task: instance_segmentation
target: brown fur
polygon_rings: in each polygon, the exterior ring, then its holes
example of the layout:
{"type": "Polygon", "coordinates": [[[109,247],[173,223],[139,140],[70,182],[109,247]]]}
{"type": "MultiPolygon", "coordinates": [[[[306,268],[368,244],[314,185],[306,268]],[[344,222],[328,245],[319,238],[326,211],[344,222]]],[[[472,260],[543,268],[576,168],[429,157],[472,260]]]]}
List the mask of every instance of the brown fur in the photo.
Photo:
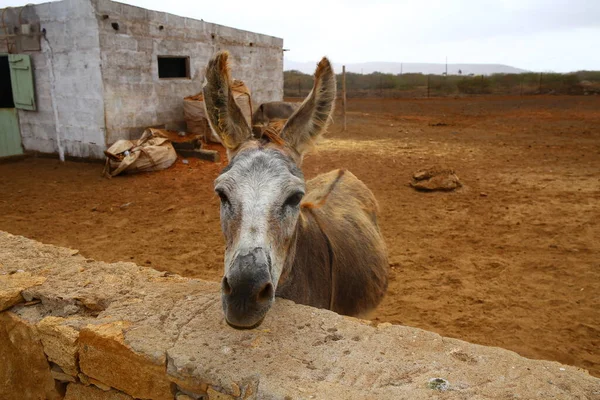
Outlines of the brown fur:
{"type": "Polygon", "coordinates": [[[251,138],[252,132],[241,111],[234,100],[233,93],[230,89],[233,84],[230,74],[230,70],[228,62],[229,52],[220,52],[209,61],[206,72],[206,83],[203,89],[204,102],[207,118],[212,128],[220,137],[229,154],[234,154],[242,143],[251,138]]]}
{"type": "MultiPolygon", "coordinates": [[[[294,233],[284,241],[273,240],[286,257],[278,283],[276,294],[300,303],[322,308],[328,308],[341,314],[361,315],[375,308],[383,297],[387,288],[388,266],[386,247],[377,224],[377,203],[372,192],[353,174],[345,170],[336,170],[318,176],[306,183],[306,193],[300,208],[294,233]]],[[[324,131],[329,123],[335,97],[335,75],[328,60],[324,57],[317,66],[313,90],[302,104],[285,123],[278,122],[262,128],[258,138],[252,138],[250,130],[242,116],[230,109],[236,108],[235,102],[228,100],[230,73],[226,65],[227,57],[220,53],[209,64],[207,71],[207,83],[204,89],[205,98],[211,98],[211,113],[207,114],[213,126],[220,127],[218,134],[227,138],[224,142],[228,149],[230,159],[243,152],[264,149],[275,149],[283,153],[299,166],[303,155],[324,131]]],[[[275,226],[272,235],[280,236],[275,226]]],[[[278,224],[274,219],[268,224],[278,224]]]]}
{"type": "Polygon", "coordinates": [[[283,272],[291,277],[280,283],[277,294],[300,303],[330,309],[342,314],[355,315],[369,311],[377,306],[387,290],[388,268],[387,251],[376,221],[377,203],[371,191],[349,171],[337,170],[319,176],[307,182],[307,193],[302,205],[301,217],[297,229],[297,241],[294,254],[290,253],[283,272]],[[325,296],[330,299],[324,304],[325,296]]]}
{"type": "Polygon", "coordinates": [[[313,88],[310,93],[301,105],[288,120],[283,128],[281,136],[291,148],[295,150],[300,156],[300,162],[302,157],[312,146],[320,135],[326,130],[331,118],[334,108],[336,92],[336,86],[335,75],[328,60],[324,58],[319,63],[315,72],[315,80],[313,88]]]}
{"type": "Polygon", "coordinates": [[[279,119],[275,119],[270,121],[265,125],[253,125],[255,138],[265,140],[277,144],[281,146],[285,146],[285,141],[281,137],[281,132],[287,120],[279,119]]]}

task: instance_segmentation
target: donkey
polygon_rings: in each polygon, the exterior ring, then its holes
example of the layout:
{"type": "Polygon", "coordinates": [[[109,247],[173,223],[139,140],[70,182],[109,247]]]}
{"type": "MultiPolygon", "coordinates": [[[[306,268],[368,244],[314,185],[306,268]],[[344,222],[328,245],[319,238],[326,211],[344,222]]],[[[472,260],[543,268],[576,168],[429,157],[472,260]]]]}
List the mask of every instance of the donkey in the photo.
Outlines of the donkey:
{"type": "Polygon", "coordinates": [[[300,167],[303,156],[326,129],[332,114],[336,94],[335,76],[328,58],[323,58],[317,65],[313,90],[286,123],[278,135],[269,134],[254,139],[251,129],[234,100],[230,89],[231,81],[227,52],[219,52],[209,61],[203,90],[209,122],[226,147],[229,163],[215,181],[215,190],[221,200],[220,217],[226,245],[221,293],[224,314],[228,325],[241,329],[259,326],[277,296],[303,304],[332,310],[344,315],[361,315],[376,307],[384,296],[388,280],[388,265],[386,247],[377,224],[377,203],[371,191],[351,173],[342,169],[326,173],[306,182],[300,167]]]}
{"type": "Polygon", "coordinates": [[[253,114],[252,117],[252,127],[255,136],[259,136],[267,125],[268,126],[270,121],[277,120],[287,120],[296,110],[299,106],[299,103],[294,103],[279,101],[262,103],[253,114]]]}

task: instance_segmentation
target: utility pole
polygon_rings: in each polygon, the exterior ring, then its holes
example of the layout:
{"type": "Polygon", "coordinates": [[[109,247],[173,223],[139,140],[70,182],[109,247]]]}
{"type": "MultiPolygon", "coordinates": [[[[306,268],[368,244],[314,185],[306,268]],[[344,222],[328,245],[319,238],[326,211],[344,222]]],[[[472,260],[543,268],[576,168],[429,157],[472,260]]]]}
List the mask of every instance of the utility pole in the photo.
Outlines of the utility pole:
{"type": "Polygon", "coordinates": [[[343,112],[343,131],[345,132],[347,128],[346,109],[347,98],[346,95],[346,67],[344,64],[342,74],[342,92],[343,112]]]}
{"type": "Polygon", "coordinates": [[[523,77],[521,74],[520,79],[520,96],[524,95],[523,94],[523,77]]]}
{"type": "Polygon", "coordinates": [[[447,77],[448,73],[448,66],[447,57],[446,55],[445,68],[445,74],[447,77]]]}

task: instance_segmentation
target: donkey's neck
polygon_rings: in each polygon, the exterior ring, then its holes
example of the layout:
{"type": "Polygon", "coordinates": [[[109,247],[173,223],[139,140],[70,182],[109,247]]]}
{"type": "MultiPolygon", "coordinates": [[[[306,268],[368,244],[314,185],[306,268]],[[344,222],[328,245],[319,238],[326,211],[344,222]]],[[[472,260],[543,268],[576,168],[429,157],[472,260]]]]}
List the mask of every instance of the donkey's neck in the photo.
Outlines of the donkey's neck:
{"type": "Polygon", "coordinates": [[[320,308],[329,308],[331,301],[331,268],[332,256],[329,242],[312,210],[303,208],[298,220],[295,233],[290,246],[277,292],[278,296],[300,303],[320,308]]]}

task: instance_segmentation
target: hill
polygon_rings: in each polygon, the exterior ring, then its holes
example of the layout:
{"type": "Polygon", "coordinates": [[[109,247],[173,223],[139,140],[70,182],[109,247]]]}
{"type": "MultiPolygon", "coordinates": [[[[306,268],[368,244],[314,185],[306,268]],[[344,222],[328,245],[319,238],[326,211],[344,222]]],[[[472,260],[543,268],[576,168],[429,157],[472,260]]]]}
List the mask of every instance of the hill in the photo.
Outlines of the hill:
{"type": "MultiPolygon", "coordinates": [[[[407,63],[385,62],[368,62],[366,63],[360,63],[346,64],[346,71],[356,73],[368,74],[376,72],[395,74],[404,73],[441,74],[445,72],[446,65],[442,63],[407,63]]],[[[473,74],[476,75],[490,75],[496,73],[522,73],[528,71],[510,66],[501,64],[448,64],[448,75],[457,75],[459,70],[465,75],[473,74]]],[[[284,62],[284,71],[297,70],[309,74],[313,73],[317,62],[297,62],[285,59],[284,62]]],[[[334,68],[337,73],[340,73],[342,69],[342,63],[334,63],[334,68]]]]}

